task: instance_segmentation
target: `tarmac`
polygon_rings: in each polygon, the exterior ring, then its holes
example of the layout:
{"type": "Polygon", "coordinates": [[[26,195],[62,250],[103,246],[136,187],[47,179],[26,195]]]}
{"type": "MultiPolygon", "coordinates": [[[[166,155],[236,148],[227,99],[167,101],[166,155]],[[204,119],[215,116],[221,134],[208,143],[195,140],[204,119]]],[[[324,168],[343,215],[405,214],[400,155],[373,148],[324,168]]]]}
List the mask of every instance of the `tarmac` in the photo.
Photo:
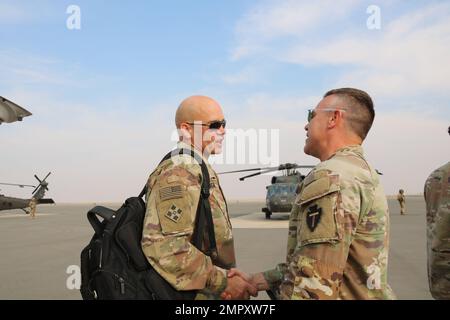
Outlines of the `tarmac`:
{"type": "MultiPolygon", "coordinates": [[[[80,252],[89,242],[94,233],[86,218],[87,210],[98,204],[87,203],[83,204],[38,205],[36,218],[32,219],[20,210],[0,211],[0,299],[7,300],[19,299],[30,300],[80,300],[81,296],[78,289],[80,277],[79,272],[80,252]]],[[[401,216],[398,202],[394,199],[388,199],[391,223],[388,280],[398,299],[405,300],[427,300],[432,298],[429,292],[427,276],[425,203],[422,196],[411,196],[406,199],[407,215],[401,216]]],[[[234,235],[238,267],[247,272],[256,272],[273,268],[276,264],[285,260],[288,219],[288,213],[274,213],[271,220],[266,220],[264,214],[260,211],[265,201],[229,201],[229,209],[234,235]]],[[[260,293],[257,299],[268,299],[267,293],[260,293]]],[[[116,209],[120,204],[101,204],[116,209]]]]}

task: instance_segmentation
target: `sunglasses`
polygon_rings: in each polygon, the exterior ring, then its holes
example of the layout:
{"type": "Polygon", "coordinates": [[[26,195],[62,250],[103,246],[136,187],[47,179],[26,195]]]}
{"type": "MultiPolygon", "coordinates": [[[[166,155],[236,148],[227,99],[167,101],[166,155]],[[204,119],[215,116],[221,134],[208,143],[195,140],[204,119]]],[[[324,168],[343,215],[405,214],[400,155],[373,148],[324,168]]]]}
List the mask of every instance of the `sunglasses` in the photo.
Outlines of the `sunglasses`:
{"type": "Polygon", "coordinates": [[[196,123],[189,123],[187,124],[193,125],[197,124],[202,126],[206,126],[210,129],[219,129],[223,126],[224,129],[226,126],[226,120],[224,119],[225,120],[220,120],[209,122],[208,124],[196,123]]]}
{"type": "Polygon", "coordinates": [[[322,109],[317,109],[319,110],[309,109],[308,111],[308,115],[307,119],[309,123],[316,115],[317,111],[340,111],[344,112],[346,111],[345,109],[329,108],[326,108],[322,109]]]}

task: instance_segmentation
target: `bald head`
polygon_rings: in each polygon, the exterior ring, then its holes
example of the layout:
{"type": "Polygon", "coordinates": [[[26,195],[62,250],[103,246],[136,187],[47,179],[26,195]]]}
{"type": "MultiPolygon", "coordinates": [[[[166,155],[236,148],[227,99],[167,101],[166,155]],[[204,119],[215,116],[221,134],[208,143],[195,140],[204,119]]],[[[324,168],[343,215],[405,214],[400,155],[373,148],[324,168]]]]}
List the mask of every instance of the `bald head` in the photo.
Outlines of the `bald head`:
{"type": "Polygon", "coordinates": [[[180,128],[181,123],[185,122],[188,123],[192,123],[195,121],[202,121],[202,123],[207,123],[215,120],[219,120],[223,119],[223,115],[222,110],[219,104],[213,99],[209,97],[203,96],[198,96],[189,97],[182,101],[177,110],[175,120],[177,129],[180,128]]]}
{"type": "Polygon", "coordinates": [[[189,97],[182,101],[176,112],[175,120],[179,135],[180,141],[190,144],[205,155],[221,153],[222,147],[222,143],[226,132],[224,124],[219,128],[209,128],[209,124],[215,122],[224,120],[222,109],[216,101],[209,97],[196,95],[189,97]]]}

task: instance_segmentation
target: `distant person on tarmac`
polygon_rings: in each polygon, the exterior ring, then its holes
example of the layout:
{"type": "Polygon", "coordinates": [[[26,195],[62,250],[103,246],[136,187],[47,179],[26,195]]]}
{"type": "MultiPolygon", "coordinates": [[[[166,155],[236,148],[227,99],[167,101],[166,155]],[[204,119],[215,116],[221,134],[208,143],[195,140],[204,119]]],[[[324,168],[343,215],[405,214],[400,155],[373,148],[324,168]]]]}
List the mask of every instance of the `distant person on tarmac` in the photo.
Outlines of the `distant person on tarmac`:
{"type": "Polygon", "coordinates": [[[402,189],[400,189],[398,194],[397,197],[398,202],[399,200],[400,209],[400,213],[401,215],[405,215],[406,214],[405,207],[405,199],[404,190],[402,189]]]}
{"type": "Polygon", "coordinates": [[[33,220],[35,217],[37,201],[34,197],[30,200],[29,206],[30,208],[30,215],[33,220]]]}

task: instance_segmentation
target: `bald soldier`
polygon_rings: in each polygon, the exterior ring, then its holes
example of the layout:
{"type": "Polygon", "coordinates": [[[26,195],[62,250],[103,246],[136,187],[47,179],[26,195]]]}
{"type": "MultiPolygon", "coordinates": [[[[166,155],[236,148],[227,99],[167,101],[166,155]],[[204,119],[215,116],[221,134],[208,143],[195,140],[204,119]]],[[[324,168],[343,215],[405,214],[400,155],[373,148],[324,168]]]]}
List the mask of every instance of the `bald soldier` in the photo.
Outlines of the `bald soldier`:
{"type": "Polygon", "coordinates": [[[307,137],[304,149],[305,153],[317,158],[321,161],[309,174],[301,184],[290,216],[286,262],[278,265],[275,269],[249,276],[237,271],[230,272],[229,276],[240,275],[253,283],[260,290],[272,289],[279,299],[393,299],[394,295],[387,281],[389,218],[387,201],[377,173],[367,162],[361,145],[370,129],[375,115],[372,100],[366,92],[350,87],[328,91],[314,110],[309,110],[308,123],[305,127],[307,137]]]}
{"type": "Polygon", "coordinates": [[[220,105],[211,98],[203,96],[193,96],[184,100],[177,109],[175,120],[179,135],[178,148],[191,149],[200,156],[207,166],[210,178],[210,192],[209,201],[211,209],[217,249],[217,257],[210,258],[191,243],[203,179],[200,165],[189,155],[176,155],[160,163],[148,179],[147,205],[142,238],[142,248],[149,262],[159,274],[178,291],[198,290],[195,299],[218,299],[225,289],[230,292],[233,299],[248,299],[250,294],[256,295],[256,289],[238,276],[227,280],[227,271],[236,265],[232,229],[224,196],[217,175],[208,162],[209,155],[218,154],[222,151],[222,144],[226,132],[225,128],[226,122],[220,105]]]}
{"type": "MultiPolygon", "coordinates": [[[[426,203],[427,219],[427,244],[428,274],[430,292],[435,299],[450,299],[450,203],[450,161],[446,164],[432,172],[425,182],[424,195],[426,203]]],[[[447,131],[450,135],[450,126],[447,131]]]]}

